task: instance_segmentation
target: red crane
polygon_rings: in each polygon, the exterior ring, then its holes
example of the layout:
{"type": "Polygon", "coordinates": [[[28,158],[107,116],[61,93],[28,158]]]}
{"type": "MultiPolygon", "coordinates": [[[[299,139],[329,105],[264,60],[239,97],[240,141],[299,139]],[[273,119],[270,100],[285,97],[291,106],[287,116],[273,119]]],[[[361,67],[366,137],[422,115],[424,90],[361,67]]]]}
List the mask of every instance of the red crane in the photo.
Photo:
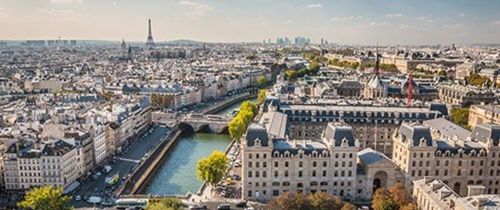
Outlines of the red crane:
{"type": "Polygon", "coordinates": [[[407,94],[407,106],[412,106],[413,94],[413,78],[411,72],[408,77],[408,81],[407,94]]]}

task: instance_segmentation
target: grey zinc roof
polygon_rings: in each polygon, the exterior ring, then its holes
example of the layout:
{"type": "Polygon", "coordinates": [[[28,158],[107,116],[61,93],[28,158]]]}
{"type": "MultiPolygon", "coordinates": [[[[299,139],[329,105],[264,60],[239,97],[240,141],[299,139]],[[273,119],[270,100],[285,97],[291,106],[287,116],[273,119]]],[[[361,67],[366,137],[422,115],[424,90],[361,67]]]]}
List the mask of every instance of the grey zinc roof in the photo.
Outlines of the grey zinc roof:
{"type": "Polygon", "coordinates": [[[253,146],[255,145],[255,141],[256,139],[260,139],[261,143],[261,146],[266,146],[270,145],[268,143],[269,139],[268,134],[265,128],[258,124],[254,123],[253,123],[248,127],[246,135],[247,146],[253,146]]]}
{"type": "Polygon", "coordinates": [[[288,141],[284,139],[274,139],[273,142],[273,151],[277,151],[281,153],[283,153],[287,151],[294,155],[297,154],[299,150],[303,150],[305,155],[306,154],[310,154],[314,151],[321,153],[322,151],[327,149],[327,146],[321,142],[314,141],[308,140],[304,140],[288,141]]]}
{"type": "Polygon", "coordinates": [[[349,146],[355,146],[355,140],[352,128],[350,126],[343,124],[339,124],[329,123],[325,131],[325,138],[330,141],[334,141],[332,143],[336,146],[340,146],[343,140],[346,139],[348,143],[349,146]]]}
{"type": "Polygon", "coordinates": [[[424,121],[424,125],[428,126],[433,129],[437,130],[442,134],[448,137],[452,138],[453,136],[457,136],[460,140],[465,140],[471,136],[471,132],[443,118],[438,118],[436,119],[435,119],[424,121]]]}
{"type": "Polygon", "coordinates": [[[429,128],[422,125],[418,123],[403,123],[400,128],[399,130],[399,134],[401,135],[403,139],[407,141],[411,141],[413,146],[417,146],[420,144],[420,140],[423,139],[425,140],[426,146],[432,146],[432,139],[429,128]]]}
{"type": "Polygon", "coordinates": [[[363,150],[359,152],[358,151],[358,156],[361,162],[365,165],[370,165],[374,163],[378,162],[385,159],[390,159],[382,153],[381,153],[370,148],[367,148],[363,150]]]}
{"type": "Polygon", "coordinates": [[[472,132],[472,139],[480,141],[484,143],[485,143],[489,140],[487,139],[492,139],[494,145],[498,145],[500,137],[500,125],[483,124],[479,124],[474,127],[474,128],[472,132]]]}
{"type": "Polygon", "coordinates": [[[262,117],[260,124],[264,124],[269,134],[279,138],[284,138],[286,133],[287,119],[287,115],[279,112],[265,112],[262,117]]]}

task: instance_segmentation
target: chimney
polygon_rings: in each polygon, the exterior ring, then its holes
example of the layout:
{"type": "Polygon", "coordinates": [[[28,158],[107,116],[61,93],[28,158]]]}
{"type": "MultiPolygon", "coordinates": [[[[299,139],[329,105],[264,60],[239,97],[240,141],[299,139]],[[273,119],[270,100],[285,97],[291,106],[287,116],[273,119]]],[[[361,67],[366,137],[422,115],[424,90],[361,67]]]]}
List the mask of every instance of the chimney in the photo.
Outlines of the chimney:
{"type": "Polygon", "coordinates": [[[480,195],[484,194],[485,190],[485,186],[481,185],[468,185],[468,191],[467,196],[473,196],[480,195]]]}

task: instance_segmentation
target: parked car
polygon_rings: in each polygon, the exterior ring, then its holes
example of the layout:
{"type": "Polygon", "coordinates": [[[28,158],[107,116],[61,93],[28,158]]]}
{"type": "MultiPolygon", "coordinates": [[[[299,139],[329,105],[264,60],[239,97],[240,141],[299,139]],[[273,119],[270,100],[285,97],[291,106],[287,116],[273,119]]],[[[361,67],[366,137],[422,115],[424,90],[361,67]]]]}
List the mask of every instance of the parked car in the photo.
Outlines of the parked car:
{"type": "Polygon", "coordinates": [[[245,201],[240,201],[242,202],[238,202],[236,205],[236,207],[243,208],[247,206],[247,202],[245,201]]]}
{"type": "Polygon", "coordinates": [[[230,209],[230,204],[224,203],[226,204],[222,204],[217,207],[217,210],[230,210],[231,208],[230,209]]]}
{"type": "Polygon", "coordinates": [[[208,208],[204,205],[200,203],[199,204],[195,204],[188,207],[189,210],[204,210],[208,208]]]}

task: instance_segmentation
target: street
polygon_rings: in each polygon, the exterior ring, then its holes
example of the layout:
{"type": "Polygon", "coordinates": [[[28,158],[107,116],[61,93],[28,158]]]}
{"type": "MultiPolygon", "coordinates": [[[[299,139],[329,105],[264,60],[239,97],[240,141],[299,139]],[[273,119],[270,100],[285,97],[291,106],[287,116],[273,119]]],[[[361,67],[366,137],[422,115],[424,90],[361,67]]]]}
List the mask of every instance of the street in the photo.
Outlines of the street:
{"type": "Polygon", "coordinates": [[[112,191],[123,182],[123,181],[133,170],[136,167],[141,163],[145,154],[155,147],[161,138],[169,134],[171,129],[153,124],[151,133],[146,133],[147,136],[141,137],[136,141],[132,142],[123,152],[121,155],[117,155],[109,164],[113,169],[108,173],[104,173],[103,171],[99,171],[102,174],[94,180],[93,177],[98,171],[95,171],[86,181],[82,181],[80,188],[71,195],[73,195],[72,204],[76,207],[89,207],[93,205],[87,203],[86,199],[91,196],[98,196],[104,199],[102,201],[111,201],[112,191]],[[107,187],[104,177],[116,174],[119,173],[120,178],[120,182],[112,188],[107,187]],[[81,197],[81,201],[76,201],[77,196],[81,197]]]}

